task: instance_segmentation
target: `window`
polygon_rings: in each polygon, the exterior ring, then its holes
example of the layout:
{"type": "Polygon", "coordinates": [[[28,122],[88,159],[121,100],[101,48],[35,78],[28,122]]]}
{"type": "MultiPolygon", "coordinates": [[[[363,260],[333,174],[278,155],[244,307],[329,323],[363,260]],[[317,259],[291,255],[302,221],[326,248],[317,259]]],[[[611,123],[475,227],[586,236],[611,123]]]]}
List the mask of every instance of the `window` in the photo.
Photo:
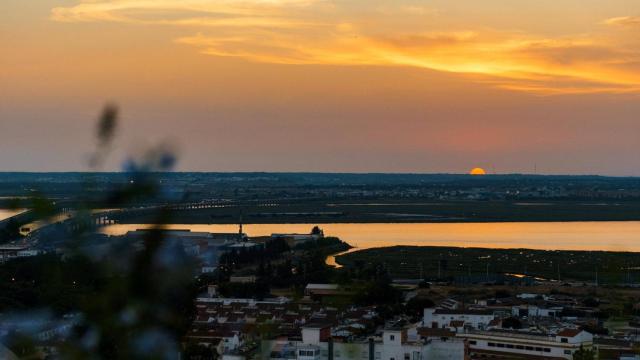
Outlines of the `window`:
{"type": "Polygon", "coordinates": [[[506,344],[506,348],[508,348],[513,349],[514,347],[514,345],[510,344],[506,344]]]}
{"type": "Polygon", "coordinates": [[[469,343],[471,345],[475,345],[478,343],[474,340],[470,340],[469,343]]]}
{"type": "Polygon", "coordinates": [[[489,342],[488,345],[490,347],[494,347],[497,345],[495,343],[489,342]]]}
{"type": "Polygon", "coordinates": [[[533,351],[534,349],[534,348],[530,346],[526,346],[525,349],[529,351],[533,351]]]}
{"type": "Polygon", "coordinates": [[[409,353],[405,353],[404,356],[404,360],[411,360],[411,357],[409,353]]]}
{"type": "Polygon", "coordinates": [[[506,347],[505,346],[505,344],[499,343],[498,342],[497,347],[502,348],[506,347]]]}
{"type": "Polygon", "coordinates": [[[518,349],[523,350],[524,348],[524,346],[520,345],[516,345],[516,349],[518,349]]]}
{"type": "Polygon", "coordinates": [[[569,355],[571,355],[572,351],[571,353],[571,350],[564,350],[564,354],[569,355]]]}
{"type": "Polygon", "coordinates": [[[543,351],[543,348],[539,347],[536,347],[535,350],[538,351],[543,351]]]}
{"type": "Polygon", "coordinates": [[[551,349],[549,348],[544,348],[544,352],[551,352],[551,349]]]}
{"type": "Polygon", "coordinates": [[[561,338],[561,342],[564,343],[568,343],[568,338],[561,338]]]}

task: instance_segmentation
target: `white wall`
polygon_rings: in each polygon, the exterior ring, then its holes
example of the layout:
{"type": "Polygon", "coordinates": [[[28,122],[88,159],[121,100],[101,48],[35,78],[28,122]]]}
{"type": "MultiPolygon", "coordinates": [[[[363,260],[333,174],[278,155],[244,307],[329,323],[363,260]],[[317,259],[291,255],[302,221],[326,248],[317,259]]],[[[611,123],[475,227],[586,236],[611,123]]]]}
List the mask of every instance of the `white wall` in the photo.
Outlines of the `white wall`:
{"type": "Polygon", "coordinates": [[[433,322],[437,323],[437,327],[442,328],[449,327],[450,321],[464,321],[466,325],[470,325],[477,329],[483,329],[496,317],[493,315],[464,314],[436,314],[434,308],[426,308],[424,311],[423,322],[425,327],[432,327],[433,322]]]}

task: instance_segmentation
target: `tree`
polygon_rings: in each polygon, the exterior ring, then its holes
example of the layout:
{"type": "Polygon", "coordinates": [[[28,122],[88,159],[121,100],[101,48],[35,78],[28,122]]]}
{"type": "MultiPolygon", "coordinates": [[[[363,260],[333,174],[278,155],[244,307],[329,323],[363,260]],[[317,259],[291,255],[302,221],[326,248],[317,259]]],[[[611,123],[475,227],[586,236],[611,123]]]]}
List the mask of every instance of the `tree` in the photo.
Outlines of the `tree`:
{"type": "Polygon", "coordinates": [[[399,303],[401,300],[401,294],[399,290],[391,286],[390,277],[382,276],[365,284],[355,296],[355,303],[362,305],[391,305],[399,303]]]}
{"type": "Polygon", "coordinates": [[[183,350],[181,358],[187,360],[212,360],[218,358],[217,353],[208,347],[195,343],[191,343],[186,344],[183,350]]]}
{"type": "Polygon", "coordinates": [[[410,299],[405,306],[405,314],[411,316],[415,319],[418,319],[423,316],[424,310],[426,308],[430,308],[435,306],[435,303],[430,299],[426,297],[417,296],[410,299]]]}
{"type": "Polygon", "coordinates": [[[7,220],[6,225],[2,228],[0,228],[0,243],[8,242],[16,239],[20,237],[20,224],[13,217],[7,220]]]}
{"type": "Polygon", "coordinates": [[[495,298],[499,299],[502,298],[507,298],[513,295],[507,290],[505,289],[499,289],[495,291],[495,298]]]}
{"type": "Polygon", "coordinates": [[[520,320],[518,318],[514,317],[510,317],[503,320],[502,321],[502,328],[509,329],[520,329],[522,328],[522,324],[520,320]]]}
{"type": "Polygon", "coordinates": [[[589,348],[590,349],[585,349],[581,344],[580,347],[574,354],[573,357],[574,360],[594,360],[595,358],[595,353],[593,349],[589,348]]]}

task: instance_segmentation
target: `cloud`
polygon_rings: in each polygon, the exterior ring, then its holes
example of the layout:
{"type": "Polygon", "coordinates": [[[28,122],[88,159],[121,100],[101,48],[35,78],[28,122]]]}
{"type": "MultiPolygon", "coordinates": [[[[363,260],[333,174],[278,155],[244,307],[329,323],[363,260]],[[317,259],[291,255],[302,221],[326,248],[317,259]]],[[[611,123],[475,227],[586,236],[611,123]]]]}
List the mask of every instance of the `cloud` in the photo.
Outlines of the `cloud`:
{"type": "MultiPolygon", "coordinates": [[[[469,75],[475,80],[507,89],[544,94],[609,93],[640,92],[639,52],[619,41],[594,34],[553,37],[487,28],[438,31],[420,31],[424,16],[441,16],[436,10],[381,0],[365,19],[359,12],[340,7],[341,3],[318,0],[93,0],[82,2],[74,6],[53,8],[52,20],[69,22],[104,21],[148,25],[189,27],[197,29],[197,35],[177,36],[174,42],[195,47],[203,54],[239,58],[250,61],[283,64],[298,64],[364,66],[368,65],[413,67],[469,75]],[[419,20],[412,26],[391,25],[386,21],[391,18],[408,20],[413,16],[419,20]]],[[[638,17],[620,17],[606,20],[605,24],[626,26],[640,23],[638,17]]]]}
{"type": "Polygon", "coordinates": [[[640,16],[624,16],[622,17],[617,17],[606,19],[603,23],[606,25],[618,26],[633,27],[640,27],[640,16]]]}
{"type": "Polygon", "coordinates": [[[286,27],[307,25],[305,21],[288,16],[286,11],[296,12],[296,8],[307,7],[322,0],[178,0],[116,0],[94,1],[86,0],[74,6],[53,8],[51,12],[51,19],[60,22],[92,22],[96,21],[111,22],[118,22],[147,25],[202,26],[222,26],[226,27],[249,26],[286,27]]]}
{"type": "Polygon", "coordinates": [[[286,64],[406,66],[449,72],[481,76],[479,80],[506,89],[546,94],[567,94],[604,92],[613,93],[640,92],[640,74],[624,66],[640,59],[640,54],[610,48],[589,39],[534,39],[513,34],[497,36],[470,32],[432,33],[403,35],[361,36],[336,32],[326,36],[320,41],[308,42],[302,35],[271,33],[247,34],[243,37],[228,38],[199,35],[179,38],[177,42],[198,47],[202,53],[218,56],[233,56],[253,61],[286,64]]]}

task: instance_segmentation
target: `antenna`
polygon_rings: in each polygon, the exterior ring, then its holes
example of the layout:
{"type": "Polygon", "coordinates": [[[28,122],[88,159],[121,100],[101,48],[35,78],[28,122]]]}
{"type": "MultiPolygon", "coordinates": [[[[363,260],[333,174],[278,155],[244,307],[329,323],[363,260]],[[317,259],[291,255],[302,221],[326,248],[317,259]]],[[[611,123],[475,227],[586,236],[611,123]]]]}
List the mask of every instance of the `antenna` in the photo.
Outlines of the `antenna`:
{"type": "Polygon", "coordinates": [[[487,262],[486,269],[486,280],[488,284],[489,281],[489,262],[487,262]]]}

